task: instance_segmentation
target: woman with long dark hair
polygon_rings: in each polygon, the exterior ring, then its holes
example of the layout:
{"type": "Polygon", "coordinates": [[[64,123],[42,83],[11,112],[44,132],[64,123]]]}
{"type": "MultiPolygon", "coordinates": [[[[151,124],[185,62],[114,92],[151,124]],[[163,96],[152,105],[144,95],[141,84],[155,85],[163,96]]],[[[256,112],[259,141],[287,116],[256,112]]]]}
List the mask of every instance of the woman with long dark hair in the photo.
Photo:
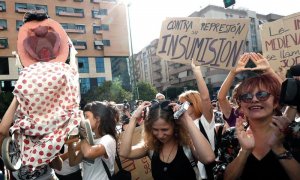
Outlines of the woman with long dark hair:
{"type": "Polygon", "coordinates": [[[73,143],[69,143],[68,149],[70,166],[76,165],[83,161],[83,180],[98,179],[104,180],[108,178],[107,174],[103,165],[102,159],[105,162],[111,174],[115,173],[114,172],[114,166],[116,151],[116,145],[117,139],[116,134],[116,124],[119,120],[119,112],[115,105],[109,102],[103,102],[95,101],[87,104],[84,109],[85,118],[90,121],[91,128],[94,134],[94,145],[90,145],[86,139],[81,140],[74,148],[73,143]],[[81,150],[76,154],[75,152],[77,147],[81,150]]]}

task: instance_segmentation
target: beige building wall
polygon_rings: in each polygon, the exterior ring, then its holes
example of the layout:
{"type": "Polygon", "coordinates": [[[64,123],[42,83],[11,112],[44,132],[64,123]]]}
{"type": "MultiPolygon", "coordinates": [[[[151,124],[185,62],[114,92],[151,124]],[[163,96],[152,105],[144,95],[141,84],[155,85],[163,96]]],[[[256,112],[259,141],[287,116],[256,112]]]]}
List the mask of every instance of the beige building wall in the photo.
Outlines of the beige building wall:
{"type": "Polygon", "coordinates": [[[42,5],[46,5],[48,9],[48,15],[53,19],[61,23],[67,23],[79,25],[85,25],[85,33],[74,33],[75,29],[67,31],[70,39],[75,40],[86,41],[87,49],[77,49],[78,52],[77,57],[88,57],[89,61],[89,65],[90,73],[80,74],[80,77],[104,77],[108,80],[112,80],[111,64],[110,59],[112,57],[129,57],[129,47],[126,7],[124,4],[114,1],[110,1],[88,0],[82,0],[82,2],[74,0],[6,0],[6,12],[0,12],[0,19],[7,19],[7,30],[0,30],[0,38],[8,38],[8,48],[0,49],[0,57],[9,57],[9,75],[0,75],[0,80],[16,80],[18,77],[18,70],[15,65],[15,59],[12,54],[12,51],[17,51],[16,45],[18,32],[16,28],[16,20],[23,20],[24,13],[19,13],[15,11],[15,3],[24,3],[42,5]],[[67,16],[59,16],[56,12],[56,6],[81,9],[85,10],[83,18],[67,16]],[[96,73],[95,57],[105,57],[105,73],[96,73]],[[102,46],[100,50],[94,48],[95,41],[101,41],[104,40],[110,40],[110,46],[102,46]],[[92,18],[92,10],[98,10],[100,9],[107,9],[107,15],[102,15],[97,18],[92,18]],[[93,32],[93,26],[100,26],[101,24],[105,24],[109,26],[109,31],[102,30],[95,34],[93,32]]]}

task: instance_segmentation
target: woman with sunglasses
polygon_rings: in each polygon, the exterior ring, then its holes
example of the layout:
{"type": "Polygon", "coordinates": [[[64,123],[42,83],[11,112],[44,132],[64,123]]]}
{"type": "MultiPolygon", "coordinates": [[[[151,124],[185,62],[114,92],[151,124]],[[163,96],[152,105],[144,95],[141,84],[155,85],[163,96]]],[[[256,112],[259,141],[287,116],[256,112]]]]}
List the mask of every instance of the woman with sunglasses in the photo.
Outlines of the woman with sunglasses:
{"type": "Polygon", "coordinates": [[[273,116],[276,111],[279,107],[279,99],[281,84],[275,76],[268,74],[264,74],[244,80],[240,85],[237,90],[236,100],[240,108],[244,112],[244,117],[240,116],[237,118],[236,127],[227,132],[223,135],[222,142],[220,161],[219,165],[215,169],[218,175],[222,174],[222,170],[225,170],[223,179],[300,179],[300,167],[299,148],[296,152],[295,145],[299,139],[295,142],[295,134],[295,130],[291,129],[290,134],[283,133],[290,122],[285,116],[273,116]]]}
{"type": "Polygon", "coordinates": [[[203,135],[195,125],[192,119],[187,112],[182,114],[179,119],[175,120],[174,117],[175,103],[170,103],[170,101],[154,102],[151,104],[150,102],[144,101],[137,109],[131,118],[129,124],[122,137],[120,148],[120,156],[131,159],[138,159],[147,156],[149,156],[151,160],[151,165],[152,175],[155,180],[177,180],[187,179],[192,180],[198,179],[198,170],[195,162],[199,160],[201,162],[205,164],[213,161],[215,157],[210,145],[203,135]],[[136,122],[142,115],[142,111],[146,108],[148,110],[143,126],[143,134],[141,142],[136,145],[132,146],[133,134],[136,122]],[[190,152],[196,160],[194,161],[190,160],[186,152],[190,152]]]}
{"type": "Polygon", "coordinates": [[[232,95],[233,103],[232,103],[227,99],[227,95],[233,83],[236,76],[240,73],[247,71],[252,71],[256,70],[263,71],[267,74],[273,75],[275,77],[282,83],[283,80],[278,76],[270,66],[267,59],[265,58],[260,54],[251,52],[252,53],[244,53],[239,59],[235,68],[231,69],[222,85],[218,94],[218,100],[221,110],[223,114],[223,119],[228,123],[230,127],[234,127],[236,122],[236,119],[240,113],[241,116],[243,112],[238,108],[237,103],[234,99],[236,99],[236,92],[237,88],[239,85],[239,83],[235,85],[234,89],[232,91],[232,95]],[[250,59],[252,60],[256,67],[253,68],[247,67],[247,65],[250,59]]]}

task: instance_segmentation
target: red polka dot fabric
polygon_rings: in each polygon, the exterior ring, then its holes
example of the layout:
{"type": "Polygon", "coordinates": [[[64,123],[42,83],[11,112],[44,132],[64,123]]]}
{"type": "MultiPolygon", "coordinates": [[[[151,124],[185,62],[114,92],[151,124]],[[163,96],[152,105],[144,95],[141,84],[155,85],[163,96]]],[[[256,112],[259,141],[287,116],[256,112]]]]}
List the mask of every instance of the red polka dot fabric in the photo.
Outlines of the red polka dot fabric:
{"type": "Polygon", "coordinates": [[[10,128],[11,132],[17,134],[17,142],[19,143],[21,150],[21,158],[24,166],[31,166],[33,171],[37,167],[50,162],[57,154],[65,142],[65,138],[69,131],[79,124],[82,116],[82,112],[79,108],[79,103],[80,99],[78,74],[76,70],[72,68],[67,64],[60,62],[55,62],[51,63],[47,62],[38,62],[40,63],[33,64],[23,69],[15,86],[14,94],[17,98],[19,105],[16,115],[15,124],[10,128]]]}

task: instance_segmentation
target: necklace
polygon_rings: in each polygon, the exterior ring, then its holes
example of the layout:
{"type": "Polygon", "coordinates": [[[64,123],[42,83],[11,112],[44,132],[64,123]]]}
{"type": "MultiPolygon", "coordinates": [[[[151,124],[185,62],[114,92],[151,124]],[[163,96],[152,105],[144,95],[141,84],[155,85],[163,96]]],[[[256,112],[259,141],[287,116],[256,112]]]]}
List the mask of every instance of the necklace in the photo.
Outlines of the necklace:
{"type": "MultiPolygon", "coordinates": [[[[165,162],[167,163],[169,160],[171,154],[176,144],[177,143],[175,143],[172,148],[168,156],[166,161],[165,162]]],[[[168,168],[166,165],[163,169],[164,173],[165,172],[169,169],[168,168]]],[[[162,150],[163,161],[164,159],[165,161],[164,156],[163,151],[162,150]]]]}

